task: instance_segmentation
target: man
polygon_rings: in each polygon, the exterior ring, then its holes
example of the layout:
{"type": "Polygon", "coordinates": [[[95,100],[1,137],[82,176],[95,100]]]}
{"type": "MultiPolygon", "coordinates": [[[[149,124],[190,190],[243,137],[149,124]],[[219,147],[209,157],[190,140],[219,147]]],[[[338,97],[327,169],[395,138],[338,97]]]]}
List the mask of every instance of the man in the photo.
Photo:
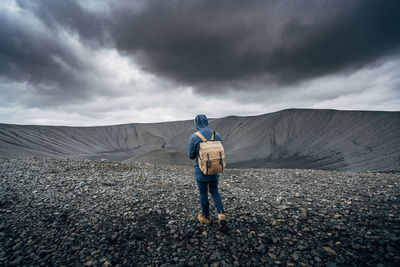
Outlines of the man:
{"type": "MultiPolygon", "coordinates": [[[[210,175],[205,175],[200,169],[198,161],[199,152],[200,144],[202,141],[200,137],[196,134],[192,134],[189,140],[189,159],[195,159],[194,176],[197,182],[200,196],[200,201],[202,210],[202,214],[198,214],[198,220],[207,224],[211,222],[209,211],[208,190],[209,190],[212,196],[214,204],[217,210],[218,214],[218,222],[220,226],[226,223],[226,218],[220,194],[218,190],[218,180],[219,176],[218,174],[210,175]]],[[[212,136],[212,131],[209,127],[208,120],[205,115],[197,115],[194,121],[195,126],[198,131],[208,140],[210,140],[212,136]]],[[[222,141],[219,134],[215,133],[214,141],[222,141]]]]}

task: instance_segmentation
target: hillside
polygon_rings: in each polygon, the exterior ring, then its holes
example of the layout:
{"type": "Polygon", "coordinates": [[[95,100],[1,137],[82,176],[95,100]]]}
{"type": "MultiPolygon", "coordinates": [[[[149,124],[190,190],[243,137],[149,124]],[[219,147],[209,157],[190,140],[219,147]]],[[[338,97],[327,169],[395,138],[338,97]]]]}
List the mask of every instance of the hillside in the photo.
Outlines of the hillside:
{"type": "Polygon", "coordinates": [[[206,266],[332,266],[400,266],[400,177],[398,173],[361,173],[309,170],[247,169],[228,170],[221,175],[219,187],[229,222],[227,229],[219,230],[216,221],[216,213],[211,200],[212,223],[208,226],[201,224],[194,218],[200,211],[197,188],[190,167],[172,167],[135,163],[66,160],[0,157],[0,266],[206,266]]]}
{"type": "MultiPolygon", "coordinates": [[[[304,168],[349,171],[384,170],[400,170],[400,112],[313,110],[292,109],[258,116],[240,117],[232,116],[210,120],[211,128],[220,133],[223,139],[227,157],[227,167],[232,168],[262,167],[267,168],[304,168]]],[[[178,165],[188,165],[178,160],[177,154],[167,152],[172,150],[186,156],[188,140],[194,129],[193,121],[179,121],[174,122],[139,124],[137,123],[122,125],[95,127],[29,126],[20,125],[0,124],[0,155],[18,155],[54,158],[89,159],[107,159],[115,161],[132,161],[138,158],[142,161],[155,162],[169,164],[173,162],[178,165]],[[161,155],[160,150],[168,151],[161,155]]]]}
{"type": "Polygon", "coordinates": [[[172,150],[163,150],[154,150],[135,156],[124,161],[122,161],[127,163],[131,162],[146,163],[155,164],[172,165],[189,166],[193,166],[194,162],[188,158],[187,154],[185,153],[172,150]]]}

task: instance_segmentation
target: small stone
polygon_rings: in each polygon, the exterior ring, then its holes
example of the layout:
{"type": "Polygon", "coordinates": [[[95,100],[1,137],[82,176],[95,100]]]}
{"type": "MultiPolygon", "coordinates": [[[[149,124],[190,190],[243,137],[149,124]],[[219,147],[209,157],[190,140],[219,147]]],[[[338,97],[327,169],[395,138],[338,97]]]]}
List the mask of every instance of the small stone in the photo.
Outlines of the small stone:
{"type": "Polygon", "coordinates": [[[96,250],[91,252],[91,256],[93,257],[101,252],[98,250],[96,250]]]}
{"type": "Polygon", "coordinates": [[[291,255],[292,259],[296,262],[298,262],[298,261],[300,257],[301,256],[297,253],[299,252],[296,252],[291,255]]]}
{"type": "Polygon", "coordinates": [[[220,258],[221,256],[217,251],[213,253],[210,257],[211,260],[215,260],[220,258]]]}
{"type": "Polygon", "coordinates": [[[316,256],[320,256],[320,255],[316,250],[312,249],[311,252],[312,255],[316,256]]]}
{"type": "Polygon", "coordinates": [[[265,246],[266,245],[262,244],[256,248],[258,252],[263,252],[265,250],[265,246]]]}
{"type": "Polygon", "coordinates": [[[111,238],[113,240],[117,239],[118,235],[118,232],[114,232],[111,238]]]}
{"type": "Polygon", "coordinates": [[[84,265],[87,266],[93,265],[93,261],[91,260],[89,260],[85,262],[84,265]]]}
{"type": "Polygon", "coordinates": [[[239,263],[236,259],[234,262],[235,267],[236,266],[240,265],[239,264],[239,263]]]}
{"type": "Polygon", "coordinates": [[[248,238],[251,238],[255,236],[257,234],[253,231],[252,231],[248,234],[248,238]]]}
{"type": "Polygon", "coordinates": [[[109,261],[105,261],[103,264],[103,267],[111,267],[112,265],[109,261]]]}
{"type": "Polygon", "coordinates": [[[336,251],[329,247],[322,246],[322,247],[326,253],[333,255],[337,256],[335,255],[337,255],[336,251]]]}
{"type": "Polygon", "coordinates": [[[336,219],[339,218],[344,217],[340,214],[336,214],[332,217],[336,219]]]}
{"type": "Polygon", "coordinates": [[[303,219],[306,219],[307,217],[307,210],[304,208],[302,208],[300,213],[300,217],[303,219]]]}
{"type": "Polygon", "coordinates": [[[272,253],[268,253],[268,257],[275,260],[277,257],[276,255],[272,253]]]}

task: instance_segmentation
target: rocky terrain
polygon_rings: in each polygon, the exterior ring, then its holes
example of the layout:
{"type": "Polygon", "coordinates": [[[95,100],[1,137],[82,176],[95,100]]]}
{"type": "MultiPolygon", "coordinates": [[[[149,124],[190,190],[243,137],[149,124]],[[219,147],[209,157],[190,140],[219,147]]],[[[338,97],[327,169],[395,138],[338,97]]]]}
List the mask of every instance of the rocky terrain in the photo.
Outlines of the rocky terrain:
{"type": "Polygon", "coordinates": [[[316,170],[248,169],[227,170],[220,176],[220,190],[229,220],[228,229],[219,229],[216,221],[215,210],[212,205],[213,221],[209,226],[200,224],[195,218],[200,209],[197,190],[191,167],[160,166],[140,163],[127,163],[103,161],[0,157],[0,266],[155,266],[184,265],[206,266],[396,266],[400,266],[400,173],[320,171],[316,170]]]}
{"type": "MultiPolygon", "coordinates": [[[[262,115],[244,117],[232,116],[214,119],[210,119],[210,127],[221,134],[226,154],[228,168],[298,168],[349,171],[357,171],[400,170],[400,112],[319,110],[303,109],[291,109],[262,115]]],[[[193,133],[194,127],[193,120],[159,123],[136,123],[121,125],[90,127],[74,127],[0,124],[0,155],[80,159],[105,159],[115,161],[133,161],[182,165],[187,165],[187,153],[189,136],[193,133]]]]}

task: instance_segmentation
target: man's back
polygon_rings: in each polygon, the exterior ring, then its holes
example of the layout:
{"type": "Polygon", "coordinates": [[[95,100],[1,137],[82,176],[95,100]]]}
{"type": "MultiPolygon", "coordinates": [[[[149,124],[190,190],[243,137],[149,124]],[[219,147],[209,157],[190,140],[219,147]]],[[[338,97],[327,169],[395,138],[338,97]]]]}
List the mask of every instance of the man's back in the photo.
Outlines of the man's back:
{"type": "MultiPolygon", "coordinates": [[[[200,147],[200,143],[202,142],[201,138],[196,134],[192,134],[189,140],[189,148],[188,155],[190,159],[195,159],[194,176],[197,180],[202,181],[210,181],[214,179],[218,178],[218,174],[212,175],[204,175],[199,166],[198,159],[200,147]]],[[[195,120],[195,126],[200,133],[208,140],[210,140],[213,133],[208,124],[208,120],[205,115],[198,115],[195,120]]],[[[223,142],[219,134],[215,133],[214,140],[223,142]]]]}

